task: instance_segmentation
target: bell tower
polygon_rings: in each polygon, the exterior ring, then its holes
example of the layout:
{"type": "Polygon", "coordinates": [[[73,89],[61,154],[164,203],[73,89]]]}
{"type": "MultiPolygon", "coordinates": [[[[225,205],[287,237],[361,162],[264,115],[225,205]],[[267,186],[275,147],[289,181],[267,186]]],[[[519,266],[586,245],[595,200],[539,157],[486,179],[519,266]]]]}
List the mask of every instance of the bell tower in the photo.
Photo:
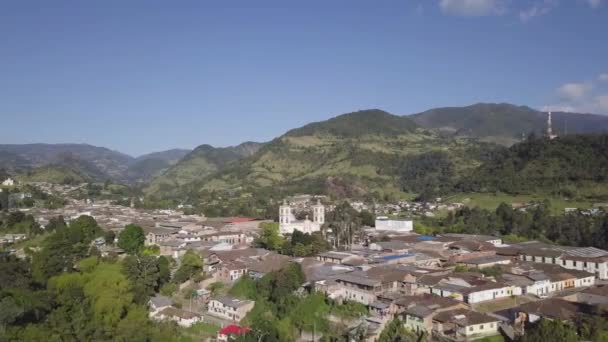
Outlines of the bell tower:
{"type": "Polygon", "coordinates": [[[325,210],[324,206],[320,203],[320,200],[317,200],[317,205],[316,203],[313,207],[313,222],[322,225],[325,223],[325,210]]]}

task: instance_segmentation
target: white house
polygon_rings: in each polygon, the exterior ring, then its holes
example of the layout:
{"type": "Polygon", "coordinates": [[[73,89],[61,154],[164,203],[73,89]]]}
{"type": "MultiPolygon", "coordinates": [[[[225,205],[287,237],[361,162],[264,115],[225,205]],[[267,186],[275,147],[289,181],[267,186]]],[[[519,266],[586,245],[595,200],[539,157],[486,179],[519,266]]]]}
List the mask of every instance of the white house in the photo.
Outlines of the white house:
{"type": "Polygon", "coordinates": [[[5,186],[13,186],[15,185],[15,181],[11,178],[10,177],[8,178],[2,182],[2,185],[5,186]]]}
{"type": "Polygon", "coordinates": [[[292,234],[295,229],[303,233],[310,233],[320,231],[321,227],[325,222],[325,208],[319,201],[312,207],[313,213],[313,220],[311,221],[307,218],[304,220],[296,220],[295,215],[293,214],[291,206],[285,201],[279,208],[279,230],[281,234],[292,234]]]}
{"type": "Polygon", "coordinates": [[[183,327],[189,327],[196,323],[203,321],[202,316],[196,313],[187,311],[172,307],[164,308],[153,317],[159,320],[170,320],[174,321],[179,325],[183,327]]]}
{"type": "Polygon", "coordinates": [[[385,216],[378,216],[375,221],[375,226],[376,230],[381,230],[403,232],[409,232],[413,230],[413,221],[410,219],[391,219],[385,216]]]}
{"type": "Polygon", "coordinates": [[[232,297],[228,296],[224,296],[216,299],[211,299],[208,305],[208,312],[213,315],[220,317],[225,318],[229,320],[238,322],[245,317],[246,314],[253,309],[255,302],[250,300],[242,300],[232,297]]]}

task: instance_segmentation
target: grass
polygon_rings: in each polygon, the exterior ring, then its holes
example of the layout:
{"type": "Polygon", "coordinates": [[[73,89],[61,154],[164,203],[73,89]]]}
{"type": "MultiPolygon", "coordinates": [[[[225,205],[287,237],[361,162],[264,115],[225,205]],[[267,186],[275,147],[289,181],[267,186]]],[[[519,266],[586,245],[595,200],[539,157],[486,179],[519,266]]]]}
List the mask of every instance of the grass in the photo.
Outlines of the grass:
{"type": "Polygon", "coordinates": [[[211,338],[216,337],[217,333],[220,329],[219,326],[208,323],[200,322],[202,323],[197,323],[188,328],[182,328],[179,340],[180,342],[201,341],[205,340],[207,338],[211,338]]]}

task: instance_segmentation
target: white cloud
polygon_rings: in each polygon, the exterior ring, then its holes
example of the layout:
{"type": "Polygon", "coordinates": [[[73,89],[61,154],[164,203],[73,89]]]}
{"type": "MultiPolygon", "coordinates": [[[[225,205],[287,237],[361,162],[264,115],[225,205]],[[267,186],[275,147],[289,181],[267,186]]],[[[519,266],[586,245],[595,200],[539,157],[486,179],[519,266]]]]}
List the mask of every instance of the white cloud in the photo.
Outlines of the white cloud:
{"type": "Polygon", "coordinates": [[[593,86],[588,83],[567,83],[558,88],[558,94],[562,100],[571,101],[577,101],[582,99],[592,90],[593,86]]]}
{"type": "Polygon", "coordinates": [[[600,95],[595,97],[595,107],[597,111],[598,112],[604,114],[608,114],[608,94],[603,94],[605,95],[600,95]]]}
{"type": "Polygon", "coordinates": [[[601,4],[601,0],[587,0],[588,3],[591,8],[598,8],[601,4]]]}
{"type": "Polygon", "coordinates": [[[604,82],[608,82],[608,73],[603,73],[598,76],[598,80],[604,82]]]}
{"type": "Polygon", "coordinates": [[[499,15],[504,13],[506,9],[503,0],[440,0],[439,5],[442,12],[449,15],[468,16],[480,16],[499,15]]]}
{"type": "Polygon", "coordinates": [[[543,1],[538,1],[531,7],[520,11],[519,16],[520,20],[525,22],[535,17],[541,16],[546,14],[550,12],[554,8],[558,5],[558,0],[541,0],[543,1]]]}

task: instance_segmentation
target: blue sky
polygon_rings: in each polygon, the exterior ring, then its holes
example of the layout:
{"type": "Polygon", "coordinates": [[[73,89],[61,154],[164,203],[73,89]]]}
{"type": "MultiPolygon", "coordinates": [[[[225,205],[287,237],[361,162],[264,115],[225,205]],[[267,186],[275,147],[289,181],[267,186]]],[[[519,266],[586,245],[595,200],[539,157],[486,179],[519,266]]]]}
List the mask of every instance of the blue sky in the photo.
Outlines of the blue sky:
{"type": "Polygon", "coordinates": [[[17,0],[0,2],[0,143],[75,142],[104,146],[134,155],[176,147],[191,148],[204,143],[223,147],[249,140],[266,141],[300,125],[359,109],[380,108],[396,114],[409,114],[434,107],[467,105],[478,102],[507,102],[541,108],[552,108],[608,114],[608,0],[411,0],[203,1],[37,1],[17,0]]]}

